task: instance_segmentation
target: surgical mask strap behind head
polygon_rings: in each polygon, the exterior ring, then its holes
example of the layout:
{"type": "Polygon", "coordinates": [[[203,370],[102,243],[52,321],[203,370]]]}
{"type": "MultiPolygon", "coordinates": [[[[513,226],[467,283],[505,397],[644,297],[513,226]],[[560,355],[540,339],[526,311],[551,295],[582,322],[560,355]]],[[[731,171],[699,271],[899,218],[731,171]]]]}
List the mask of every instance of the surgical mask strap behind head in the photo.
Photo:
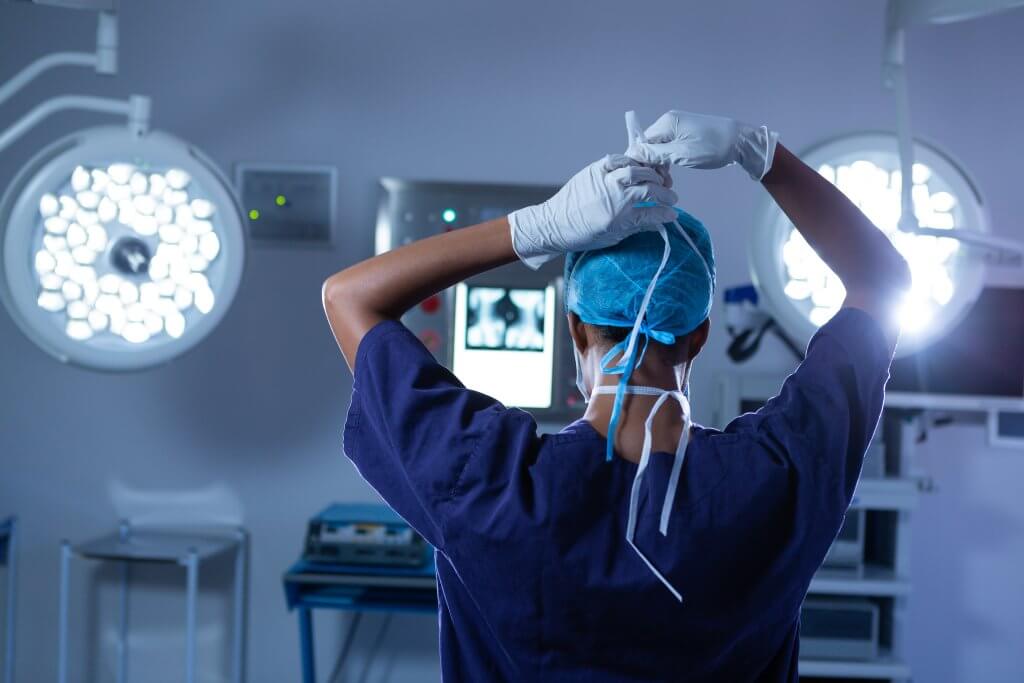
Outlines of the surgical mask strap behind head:
{"type": "MultiPolygon", "coordinates": [[[[675,398],[680,406],[683,416],[682,433],[678,442],[660,516],[659,530],[662,535],[667,535],[668,525],[676,494],[688,443],[691,425],[689,401],[683,392],[643,386],[630,386],[623,389],[627,394],[659,396],[645,420],[644,440],[640,459],[631,489],[627,523],[626,538],[628,543],[640,557],[650,570],[666,587],[678,601],[682,602],[682,595],[654,565],[635,544],[635,537],[641,481],[649,462],[652,449],[652,426],[655,415],[668,398],[675,398]]],[[[595,391],[600,394],[609,394],[620,391],[618,387],[600,386],[595,391]]]]}
{"type": "Polygon", "coordinates": [[[658,280],[666,265],[671,252],[671,246],[664,226],[658,225],[658,232],[664,241],[664,249],[662,258],[658,268],[646,290],[633,326],[626,339],[615,346],[602,360],[602,373],[607,374],[617,374],[621,375],[615,397],[607,437],[606,460],[611,461],[614,455],[614,438],[620,417],[626,387],[637,362],[638,339],[642,333],[644,337],[643,347],[646,351],[648,335],[640,329],[644,326],[647,309],[658,280]],[[623,345],[622,357],[616,365],[610,366],[610,360],[623,345]]]}
{"type": "MultiPolygon", "coordinates": [[[[654,575],[659,579],[678,601],[682,602],[682,595],[654,565],[635,544],[639,496],[642,477],[648,465],[652,448],[652,426],[655,415],[668,398],[675,398],[680,405],[683,416],[682,432],[677,446],[660,516],[659,530],[662,535],[666,535],[688,443],[691,424],[690,407],[687,394],[689,363],[684,369],[684,389],[673,391],[650,387],[630,386],[628,382],[636,365],[642,358],[652,337],[657,341],[668,344],[675,340],[674,335],[661,333],[650,328],[646,321],[646,313],[657,282],[665,267],[671,252],[671,246],[664,226],[659,226],[658,231],[665,245],[661,262],[646,291],[632,329],[626,339],[611,349],[602,360],[602,373],[621,375],[617,386],[598,386],[594,393],[603,394],[615,393],[615,398],[607,436],[606,459],[611,460],[614,454],[614,438],[620,417],[625,394],[659,396],[645,422],[645,433],[641,456],[631,489],[626,536],[626,540],[654,575]],[[620,350],[622,355],[618,364],[611,365],[612,360],[620,350]],[[638,346],[638,337],[644,336],[642,347],[638,346]]],[[[685,229],[676,221],[673,225],[702,262],[709,279],[712,275],[707,261],[685,229]]]]}

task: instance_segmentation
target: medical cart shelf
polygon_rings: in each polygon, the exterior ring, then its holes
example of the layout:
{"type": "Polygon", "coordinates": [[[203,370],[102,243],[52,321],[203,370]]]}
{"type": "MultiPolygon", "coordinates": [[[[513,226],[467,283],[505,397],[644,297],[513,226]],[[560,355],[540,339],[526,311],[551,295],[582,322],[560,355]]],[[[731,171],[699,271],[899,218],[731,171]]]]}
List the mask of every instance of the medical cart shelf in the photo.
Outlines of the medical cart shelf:
{"type": "Polygon", "coordinates": [[[881,655],[877,659],[866,661],[840,660],[811,660],[801,659],[799,663],[799,675],[826,678],[854,678],[878,680],[910,679],[910,667],[905,663],[894,657],[887,651],[883,650],[881,655]]]}
{"type": "Polygon", "coordinates": [[[808,592],[814,594],[848,595],[886,597],[905,596],[911,592],[911,584],[909,579],[898,577],[894,570],[884,567],[868,565],[861,571],[854,571],[821,569],[812,580],[808,592]]]}
{"type": "Polygon", "coordinates": [[[882,479],[862,479],[857,486],[851,503],[851,507],[875,510],[911,510],[916,507],[918,496],[918,480],[910,478],[887,477],[882,479]]]}

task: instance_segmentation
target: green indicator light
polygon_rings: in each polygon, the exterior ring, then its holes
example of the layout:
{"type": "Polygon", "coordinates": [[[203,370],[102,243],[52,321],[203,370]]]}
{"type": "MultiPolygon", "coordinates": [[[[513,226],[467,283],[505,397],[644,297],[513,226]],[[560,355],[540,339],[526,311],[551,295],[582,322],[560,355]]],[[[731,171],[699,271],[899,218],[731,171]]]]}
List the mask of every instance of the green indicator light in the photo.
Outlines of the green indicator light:
{"type": "Polygon", "coordinates": [[[248,214],[249,218],[254,221],[259,219],[260,215],[260,214],[259,210],[255,209],[251,209],[248,214]]]}
{"type": "Polygon", "coordinates": [[[283,195],[277,195],[275,198],[275,202],[277,206],[284,206],[287,202],[287,198],[283,195]]]}
{"type": "Polygon", "coordinates": [[[453,209],[449,208],[442,211],[442,220],[446,223],[453,223],[457,217],[457,212],[453,209]]]}

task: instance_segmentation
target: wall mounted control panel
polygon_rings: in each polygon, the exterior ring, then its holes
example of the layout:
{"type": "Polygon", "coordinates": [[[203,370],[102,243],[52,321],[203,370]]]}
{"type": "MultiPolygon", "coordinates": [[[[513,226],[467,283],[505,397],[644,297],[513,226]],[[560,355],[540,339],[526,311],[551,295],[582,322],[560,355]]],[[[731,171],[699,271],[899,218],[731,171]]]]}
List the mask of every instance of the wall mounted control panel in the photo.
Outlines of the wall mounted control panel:
{"type": "MultiPolygon", "coordinates": [[[[402,320],[421,340],[425,346],[469,387],[493,396],[508,406],[520,407],[534,414],[538,421],[567,421],[581,416],[584,403],[575,386],[575,364],[565,319],[562,286],[562,259],[552,260],[536,272],[517,262],[478,276],[422,302],[402,320]]],[[[375,240],[377,254],[416,240],[501,217],[521,207],[542,202],[557,191],[557,187],[415,181],[383,177],[375,240]]]]}
{"type": "Polygon", "coordinates": [[[336,168],[322,166],[253,164],[241,163],[236,166],[236,185],[247,224],[249,237],[254,243],[263,245],[328,247],[332,244],[337,179],[336,168]]]}

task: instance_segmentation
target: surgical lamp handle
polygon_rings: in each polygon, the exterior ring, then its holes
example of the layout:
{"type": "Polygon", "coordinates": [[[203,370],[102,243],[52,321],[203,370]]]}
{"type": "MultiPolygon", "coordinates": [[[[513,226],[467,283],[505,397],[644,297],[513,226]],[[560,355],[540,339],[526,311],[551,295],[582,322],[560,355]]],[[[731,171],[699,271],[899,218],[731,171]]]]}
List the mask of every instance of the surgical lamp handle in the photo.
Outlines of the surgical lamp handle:
{"type": "Polygon", "coordinates": [[[67,95],[53,98],[42,103],[30,111],[5,130],[0,133],[0,153],[15,141],[45,118],[62,111],[75,110],[126,116],[131,130],[135,135],[145,135],[149,129],[150,101],[148,97],[135,95],[126,100],[82,95],[67,95]]]}
{"type": "Polygon", "coordinates": [[[24,87],[44,73],[52,69],[64,66],[93,67],[99,75],[115,75],[117,71],[118,41],[118,29],[117,16],[112,12],[100,12],[98,22],[96,48],[95,53],[77,52],[59,52],[44,56],[33,62],[0,86],[0,106],[24,87]]]}

